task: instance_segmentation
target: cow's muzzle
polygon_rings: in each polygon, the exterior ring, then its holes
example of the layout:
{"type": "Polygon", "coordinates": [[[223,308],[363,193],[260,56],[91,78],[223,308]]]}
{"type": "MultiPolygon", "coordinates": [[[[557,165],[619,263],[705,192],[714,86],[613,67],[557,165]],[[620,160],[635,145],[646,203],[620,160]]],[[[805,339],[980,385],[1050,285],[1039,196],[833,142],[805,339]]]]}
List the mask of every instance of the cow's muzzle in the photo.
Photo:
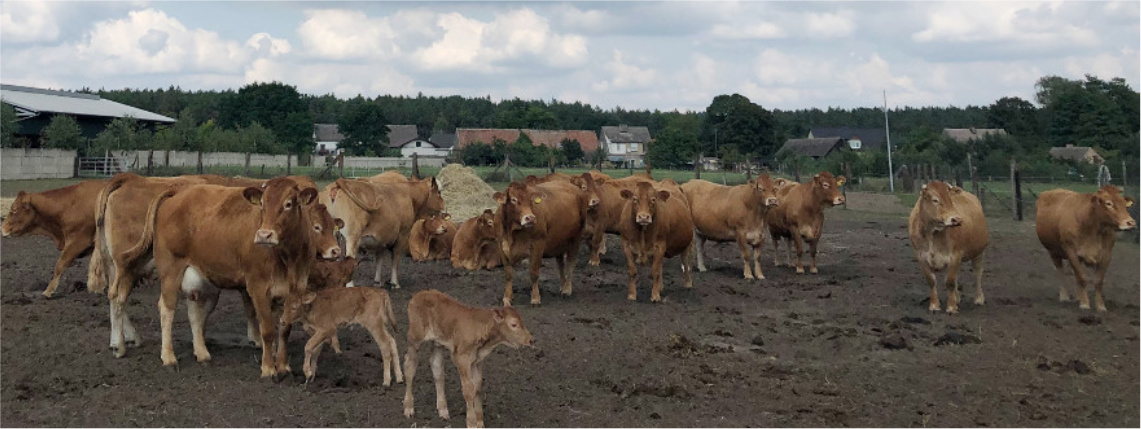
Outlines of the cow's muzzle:
{"type": "Polygon", "coordinates": [[[833,201],[833,205],[836,206],[843,205],[845,202],[845,197],[841,196],[837,196],[839,197],[835,197],[833,201]]]}
{"type": "Polygon", "coordinates": [[[645,213],[638,213],[636,216],[636,221],[638,225],[645,226],[652,224],[653,220],[652,215],[645,213]]]}
{"type": "Polygon", "coordinates": [[[266,230],[262,229],[257,231],[254,240],[255,244],[261,245],[272,246],[279,244],[276,232],[272,230],[266,230]]]}
{"type": "Polygon", "coordinates": [[[779,200],[775,197],[770,197],[766,199],[766,206],[771,207],[775,207],[779,205],[779,200]]]}
{"type": "Polygon", "coordinates": [[[322,259],[331,260],[335,260],[339,259],[341,252],[339,246],[335,246],[327,249],[318,256],[322,259]]]}
{"type": "Polygon", "coordinates": [[[1132,219],[1129,219],[1119,225],[1119,230],[1124,231],[1132,230],[1136,228],[1136,221],[1132,219]]]}
{"type": "Polygon", "coordinates": [[[520,225],[526,228],[534,227],[535,217],[533,214],[528,214],[521,217],[520,225]]]}
{"type": "Polygon", "coordinates": [[[951,216],[946,219],[944,223],[945,227],[956,227],[962,225],[962,219],[957,216],[951,216]]]}

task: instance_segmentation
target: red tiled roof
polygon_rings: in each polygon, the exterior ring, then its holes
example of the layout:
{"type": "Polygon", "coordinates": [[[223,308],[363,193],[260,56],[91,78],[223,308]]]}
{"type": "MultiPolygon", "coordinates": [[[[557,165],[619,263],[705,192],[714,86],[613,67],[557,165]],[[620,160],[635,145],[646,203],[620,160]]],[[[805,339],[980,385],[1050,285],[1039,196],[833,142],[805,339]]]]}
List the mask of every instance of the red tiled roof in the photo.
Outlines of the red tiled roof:
{"type": "Polygon", "coordinates": [[[516,129],[456,129],[457,145],[461,148],[475,142],[490,144],[497,138],[511,144],[519,138],[520,132],[525,133],[534,145],[543,145],[554,148],[559,148],[564,139],[578,140],[583,151],[589,153],[599,148],[599,141],[597,135],[591,130],[540,130],[526,129],[522,130],[516,129]]]}
{"type": "Polygon", "coordinates": [[[476,142],[481,142],[485,144],[492,144],[497,138],[509,143],[515,142],[518,138],[520,130],[516,129],[456,129],[457,139],[457,146],[461,148],[476,142]]]}

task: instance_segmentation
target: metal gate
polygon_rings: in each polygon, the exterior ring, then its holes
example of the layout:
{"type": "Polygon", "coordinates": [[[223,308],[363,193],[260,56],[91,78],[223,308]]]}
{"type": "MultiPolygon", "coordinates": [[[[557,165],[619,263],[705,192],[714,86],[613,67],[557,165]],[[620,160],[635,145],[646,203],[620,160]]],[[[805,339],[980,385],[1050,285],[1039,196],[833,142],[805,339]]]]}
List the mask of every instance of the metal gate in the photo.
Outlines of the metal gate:
{"type": "Polygon", "coordinates": [[[77,177],[109,177],[121,172],[129,171],[128,167],[123,159],[114,157],[79,157],[78,162],[77,177]]]}

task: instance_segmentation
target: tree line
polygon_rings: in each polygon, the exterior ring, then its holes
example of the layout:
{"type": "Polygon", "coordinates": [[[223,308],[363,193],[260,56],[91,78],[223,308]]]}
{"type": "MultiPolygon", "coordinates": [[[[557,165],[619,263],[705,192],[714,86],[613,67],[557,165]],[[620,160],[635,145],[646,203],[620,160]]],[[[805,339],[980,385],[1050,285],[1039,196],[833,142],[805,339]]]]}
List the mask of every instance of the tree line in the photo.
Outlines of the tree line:
{"type": "MultiPolygon", "coordinates": [[[[335,123],[346,137],[342,145],[351,155],[386,154],[388,124],[415,124],[422,136],[464,128],[583,129],[597,132],[604,125],[646,126],[655,140],[648,148],[648,159],[654,167],[682,168],[699,155],[718,157],[727,165],[748,161],[772,164],[797,160],[777,152],[788,138],[805,138],[812,127],[839,126],[874,128],[883,127],[883,109],[876,107],[785,110],[767,109],[739,94],[718,94],[704,111],[680,111],[605,109],[582,102],[510,99],[496,102],[487,97],[387,95],[341,99],[334,96],[301,94],[293,86],[275,82],[249,84],[235,91],[189,91],[176,87],[153,89],[82,90],[108,99],[178,119],[175,124],[151,133],[124,120],[113,124],[92,142],[77,141],[72,124],[61,118],[44,129],[42,143],[47,147],[208,150],[304,154],[312,152],[313,123],[335,123]]],[[[1029,163],[1049,164],[1047,149],[1069,143],[1096,148],[1108,160],[1138,160],[1139,96],[1121,77],[1105,80],[1088,75],[1082,80],[1045,75],[1035,83],[1035,100],[1004,96],[988,106],[906,107],[890,109],[891,139],[903,163],[935,162],[960,166],[970,152],[971,160],[985,166],[1008,162],[1011,156],[1029,163]],[[943,128],[1004,128],[1009,135],[966,146],[953,144],[938,135],[943,128]]],[[[605,154],[566,154],[564,148],[525,148],[521,142],[491,142],[456,154],[467,163],[494,163],[508,153],[521,164],[546,164],[553,155],[561,162],[593,161],[605,154]]],[[[886,154],[875,152],[843,155],[832,164],[848,163],[862,174],[887,175],[886,154]]],[[[4,106],[4,146],[20,145],[10,135],[17,124],[10,106],[4,106]]]]}

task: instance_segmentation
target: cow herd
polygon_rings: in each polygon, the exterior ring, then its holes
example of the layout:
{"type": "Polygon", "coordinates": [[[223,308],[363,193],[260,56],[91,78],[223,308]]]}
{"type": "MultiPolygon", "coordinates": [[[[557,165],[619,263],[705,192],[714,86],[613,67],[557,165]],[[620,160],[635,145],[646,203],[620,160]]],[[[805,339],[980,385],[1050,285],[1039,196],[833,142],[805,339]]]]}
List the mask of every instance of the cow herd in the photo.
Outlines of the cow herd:
{"type": "MultiPolygon", "coordinates": [[[[802,184],[765,175],[735,187],[693,179],[681,185],[642,174],[616,179],[596,171],[576,176],[559,173],[514,182],[493,195],[497,208],[457,223],[448,214],[436,179],[410,179],[392,171],[365,179],[339,179],[320,190],[309,177],[297,176],[258,180],[207,175],[153,178],[127,173],[39,193],[19,193],[2,225],[3,236],[48,235],[62,252],[44,295],[53,296],[64,270],[76,258],[90,251],[88,289],[108,295],[111,325],[110,346],[118,358],[141,342],[126,310],[129,294],[139,280],[156,276],[160,288],[161,358],[164,366],[177,366],[171,332],[178,299],[186,298],[196,360],[209,361],[204,325],[222,290],[237,290],[246,308],[248,339],[262,348],[261,377],[279,377],[290,373],[285,342],[296,321],[311,335],[305,347],[304,373],[308,382],[315,376],[318,356],[327,342],[339,353],[337,326],[359,324],[376,340],[384,365],[384,386],[406,379],[405,416],[413,416],[412,384],[422,342],[435,342],[431,359],[439,416],[448,418],[444,387],[443,353],[446,348],[458,370],[467,406],[467,426],[483,426],[481,361],[498,345],[529,346],[535,341],[512,306],[515,266],[528,259],[532,306],[540,304],[539,271],[544,259],[556,259],[562,295],[572,295],[578,255],[585,245],[591,266],[599,266],[608,234],[619,235],[628,273],[627,299],[636,301],[639,266],[650,265],[650,301],[661,302],[665,259],[678,258],[685,288],[693,287],[693,270],[705,271],[704,242],[737,242],[745,279],[764,280],[759,257],[767,234],[773,244],[773,264],[781,267],[779,243],[786,242],[785,262],[803,274],[806,250],[811,274],[818,272],[816,257],[826,208],[846,202],[840,190],[846,179],[823,171],[802,184]],[[470,270],[502,268],[505,282],[502,308],[472,308],[434,289],[414,294],[409,301],[407,354],[401,367],[393,326],[397,323],[385,289],[351,287],[360,249],[377,253],[374,282],[381,283],[385,259],[390,269],[387,284],[400,289],[399,266],[406,254],[414,261],[449,260],[454,267],[470,270]]],[[[1060,274],[1068,260],[1079,286],[1076,294],[1082,309],[1090,308],[1086,287],[1094,285],[1096,309],[1105,312],[1102,285],[1117,232],[1137,227],[1127,210],[1134,202],[1115,187],[1106,186],[1089,195],[1058,189],[1042,193],[1037,204],[1037,233],[1060,274]]],[[[960,188],[936,181],[923,186],[907,225],[920,270],[930,287],[929,310],[942,310],[935,273],[946,271],[946,312],[955,314],[959,308],[958,269],[969,261],[976,276],[976,305],[985,303],[982,285],[984,256],[990,240],[979,199],[960,188]]],[[[1058,298],[1069,301],[1071,294],[1063,283],[1058,298]]]]}

